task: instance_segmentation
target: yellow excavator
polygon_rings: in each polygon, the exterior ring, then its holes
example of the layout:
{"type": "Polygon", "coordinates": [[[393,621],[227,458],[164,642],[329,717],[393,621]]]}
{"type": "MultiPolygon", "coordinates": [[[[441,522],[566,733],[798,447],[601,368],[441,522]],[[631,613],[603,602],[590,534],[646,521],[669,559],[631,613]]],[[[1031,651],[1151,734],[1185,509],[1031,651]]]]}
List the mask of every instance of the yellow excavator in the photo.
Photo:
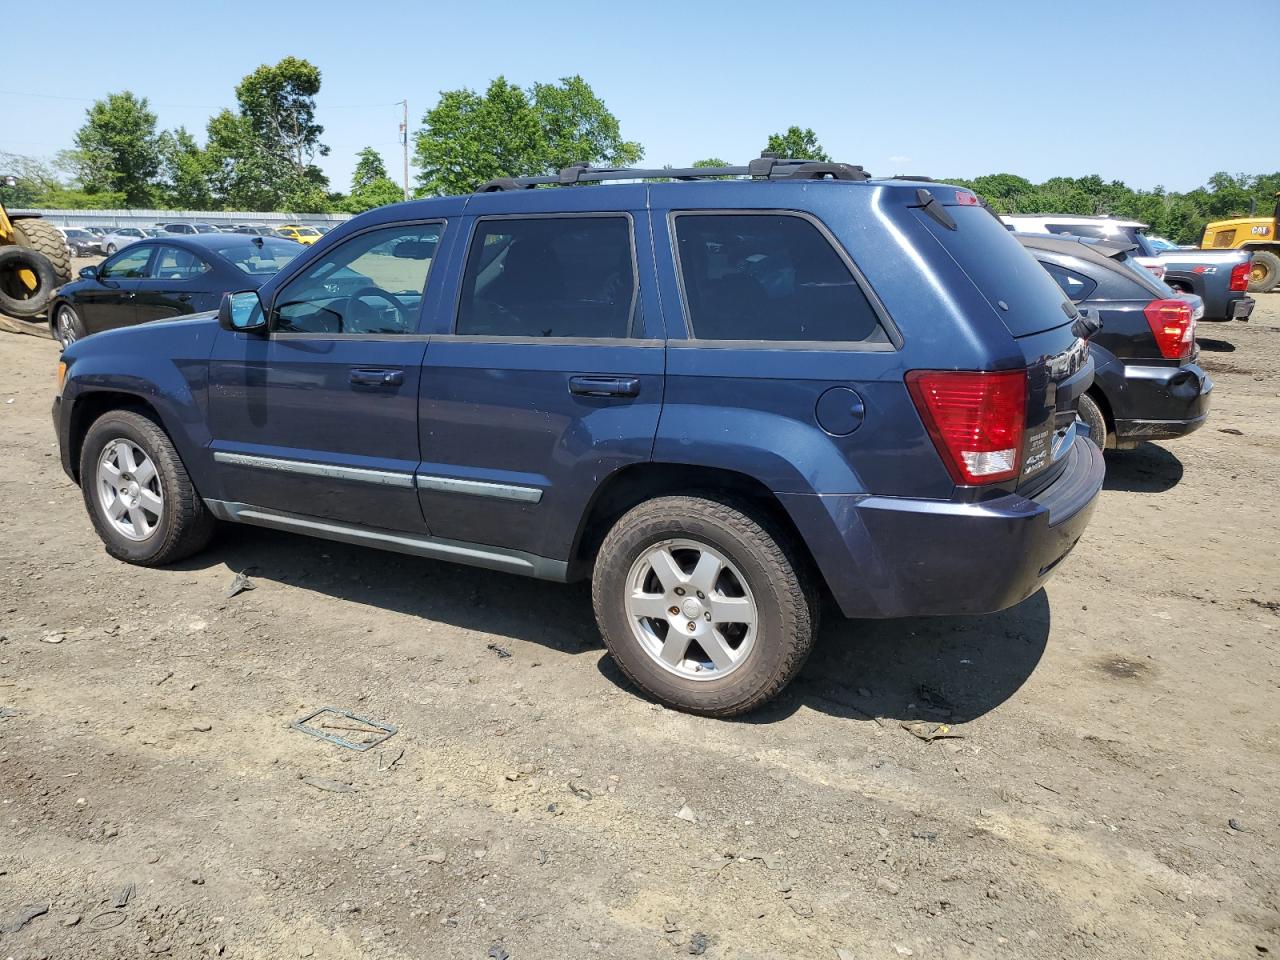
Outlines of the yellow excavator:
{"type": "Polygon", "coordinates": [[[1247,249],[1252,255],[1249,292],[1268,292],[1280,283],[1280,193],[1276,193],[1277,203],[1270,217],[1251,216],[1212,222],[1206,225],[1200,246],[1205,249],[1247,249]]]}
{"type": "MultiPolygon", "coordinates": [[[[52,224],[34,215],[11,215],[0,203],[0,313],[23,319],[35,317],[44,310],[55,289],[71,279],[71,255],[62,233],[52,224]]],[[[0,177],[1,181],[12,187],[17,180],[11,177],[0,177]]]]}

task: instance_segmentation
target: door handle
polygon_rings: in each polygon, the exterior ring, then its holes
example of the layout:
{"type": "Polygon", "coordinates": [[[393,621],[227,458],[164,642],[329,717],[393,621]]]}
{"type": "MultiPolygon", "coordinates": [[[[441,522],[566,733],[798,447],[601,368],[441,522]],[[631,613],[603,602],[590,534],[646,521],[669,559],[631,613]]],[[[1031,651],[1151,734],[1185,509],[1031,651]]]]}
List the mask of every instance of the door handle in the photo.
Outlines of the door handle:
{"type": "Polygon", "coordinates": [[[402,370],[384,369],[357,368],[350,370],[349,381],[352,385],[371,386],[398,386],[403,384],[404,374],[402,370]]]}
{"type": "Polygon", "coordinates": [[[182,293],[177,296],[178,301],[184,303],[188,302],[192,299],[192,295],[189,293],[182,293]]]}
{"type": "Polygon", "coordinates": [[[634,397],[640,393],[640,379],[632,377],[574,376],[569,378],[569,390],[572,395],[598,397],[634,397]]]}

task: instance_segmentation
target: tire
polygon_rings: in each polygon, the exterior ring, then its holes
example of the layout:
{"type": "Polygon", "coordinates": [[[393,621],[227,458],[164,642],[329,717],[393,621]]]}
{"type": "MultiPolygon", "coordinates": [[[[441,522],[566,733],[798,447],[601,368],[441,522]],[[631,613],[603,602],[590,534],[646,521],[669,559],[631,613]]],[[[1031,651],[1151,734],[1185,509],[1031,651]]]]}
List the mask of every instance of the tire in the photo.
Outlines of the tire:
{"type": "Polygon", "coordinates": [[[117,252],[118,248],[115,243],[108,243],[106,249],[106,255],[109,256],[113,255],[117,252]]]}
{"type": "MultiPolygon", "coordinates": [[[[194,486],[170,439],[156,422],[148,416],[129,410],[113,410],[98,418],[89,429],[82,447],[80,462],[80,483],[86,507],[109,555],[140,566],[162,566],[188,557],[207,545],[216,524],[194,486]],[[132,535],[110,518],[105,500],[107,487],[98,469],[105,456],[118,470],[126,487],[131,477],[140,495],[145,489],[152,497],[132,501],[143,518],[135,523],[135,507],[130,507],[121,519],[132,528],[132,535]],[[130,461],[140,467],[139,450],[150,461],[153,471],[132,473],[128,463],[110,453],[122,444],[130,448],[130,461]],[[161,502],[157,511],[150,508],[158,493],[161,502]]],[[[112,491],[112,501],[125,500],[112,491]]]]}
{"type": "Polygon", "coordinates": [[[50,222],[37,218],[28,218],[14,221],[13,226],[17,244],[37,251],[47,258],[53,266],[57,286],[70,282],[72,276],[71,253],[62,234],[50,222]]]}
{"type": "Polygon", "coordinates": [[[1079,398],[1077,415],[1089,428],[1091,438],[1100,449],[1106,449],[1108,445],[1108,433],[1105,416],[1099,404],[1091,395],[1086,393],[1079,398]]]}
{"type": "Polygon", "coordinates": [[[1260,250],[1253,253],[1251,266],[1250,281],[1248,287],[1249,292],[1268,292],[1280,282],[1280,256],[1273,252],[1265,250],[1260,250]]]}
{"type": "Polygon", "coordinates": [[[0,312],[21,318],[34,317],[44,310],[58,285],[52,264],[41,253],[28,248],[16,246],[0,246],[0,312]],[[19,276],[19,271],[28,270],[36,276],[36,287],[33,291],[28,289],[19,276]]]}
{"type": "Polygon", "coordinates": [[[809,567],[796,548],[768,519],[742,504],[696,496],[673,496],[646,501],[626,513],[606,536],[596,560],[592,586],[593,604],[606,646],[625,676],[651,696],[677,709],[712,717],[735,716],[765,704],[782,690],[807,660],[816,632],[820,600],[809,567]],[[708,579],[697,564],[706,558],[722,567],[708,579]],[[745,619],[710,622],[717,606],[725,616],[745,619]],[[664,666],[659,650],[672,650],[664,666]],[[637,616],[637,610],[651,610],[654,617],[637,616]],[[679,572],[665,563],[673,559],[679,572]],[[655,565],[649,557],[665,558],[655,565]],[[697,632],[686,638],[683,629],[697,632]],[[745,624],[749,614],[755,627],[745,624]]]}
{"type": "Polygon", "coordinates": [[[64,303],[57,306],[53,312],[51,327],[54,337],[60,344],[64,350],[77,340],[82,339],[87,335],[83,323],[75,309],[71,305],[64,303]]]}

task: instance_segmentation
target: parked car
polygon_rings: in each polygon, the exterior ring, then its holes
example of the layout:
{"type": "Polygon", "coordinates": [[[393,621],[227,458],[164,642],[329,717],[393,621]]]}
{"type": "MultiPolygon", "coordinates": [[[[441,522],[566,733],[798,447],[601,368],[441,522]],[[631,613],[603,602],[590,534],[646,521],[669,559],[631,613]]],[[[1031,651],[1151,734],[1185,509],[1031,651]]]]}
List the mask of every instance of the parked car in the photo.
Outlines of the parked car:
{"type": "Polygon", "coordinates": [[[101,238],[100,245],[104,253],[109,256],[126,246],[137,241],[147,238],[148,234],[146,228],[130,227],[119,227],[101,238]]]}
{"type": "Polygon", "coordinates": [[[810,651],[822,589],[851,618],[991,612],[1034,594],[1083,534],[1104,478],[1101,451],[1076,430],[1076,405],[1094,376],[1080,315],[1049,277],[967,190],[935,183],[869,179],[858,166],[764,158],[745,167],[617,171],[572,167],[551,178],[494,181],[477,194],[378,207],[347,222],[260,287],[226,296],[217,315],[115,331],[70,345],[54,413],[64,469],[81,485],[92,521],[112,556],[141,565],[168,564],[203,548],[219,518],[561,581],[591,577],[596,615],[609,650],[627,676],[664,703],[709,715],[737,714],[767,701],[788,683],[810,651]],[[650,177],[685,177],[687,182],[569,185],[650,177]]]}
{"type": "Polygon", "coordinates": [[[204,223],[169,222],[155,224],[158,228],[169,234],[183,235],[212,234],[220,232],[214,225],[204,223]]]}
{"type": "Polygon", "coordinates": [[[116,229],[112,227],[95,225],[91,225],[80,228],[100,238],[104,237],[116,229]]]}
{"type": "Polygon", "coordinates": [[[57,290],[48,311],[52,333],[65,347],[89,335],[116,328],[215,309],[225,291],[257,288],[302,250],[302,245],[274,238],[254,238],[237,235],[215,234],[135,241],[99,265],[82,268],[77,279],[57,290]]]}
{"type": "Polygon", "coordinates": [[[284,225],[275,228],[275,235],[308,245],[315,243],[322,235],[316,228],[304,225],[284,225]]]}
{"type": "Polygon", "coordinates": [[[1134,263],[1132,244],[1024,234],[1017,237],[1075,304],[1093,311],[1102,325],[1088,345],[1096,369],[1093,385],[1079,403],[1079,414],[1099,443],[1112,448],[1130,448],[1145,440],[1164,440],[1183,436],[1200,428],[1208,417],[1213,381],[1197,363],[1199,350],[1195,342],[1196,323],[1204,309],[1199,296],[1179,295],[1134,263]]]}
{"type": "Polygon", "coordinates": [[[69,248],[74,256],[81,257],[93,256],[101,253],[100,238],[84,229],[68,227],[66,228],[59,228],[65,239],[69,248]]]}
{"type": "Polygon", "coordinates": [[[1140,222],[1116,218],[1049,215],[1041,216],[1014,215],[1002,217],[1003,221],[1018,231],[1095,238],[1134,246],[1133,259],[1176,290],[1197,295],[1204,301],[1205,319],[1215,321],[1248,320],[1255,303],[1248,295],[1250,252],[1228,250],[1214,251],[1175,248],[1170,250],[1159,250],[1146,234],[1147,225],[1140,222]]]}
{"type": "Polygon", "coordinates": [[[242,224],[235,227],[234,232],[244,234],[263,236],[271,236],[276,235],[274,228],[267,226],[259,226],[242,224]]]}

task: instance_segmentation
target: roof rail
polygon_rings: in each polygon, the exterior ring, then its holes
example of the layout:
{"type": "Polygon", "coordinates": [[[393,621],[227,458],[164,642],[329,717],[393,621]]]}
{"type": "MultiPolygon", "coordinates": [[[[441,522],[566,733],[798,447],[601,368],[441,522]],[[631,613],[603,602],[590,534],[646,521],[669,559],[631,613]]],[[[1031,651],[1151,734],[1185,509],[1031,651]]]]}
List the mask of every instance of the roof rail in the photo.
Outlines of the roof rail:
{"type": "Polygon", "coordinates": [[[507,177],[491,179],[477,188],[476,193],[498,192],[531,188],[547,185],[565,186],[583,183],[657,178],[684,181],[729,177],[749,177],[755,179],[788,180],[816,180],[827,179],[857,181],[870,179],[870,175],[861,166],[841,163],[779,158],[772,153],[766,152],[745,166],[645,169],[633,168],[593,167],[585,163],[572,164],[551,175],[513,178],[507,177]]]}

